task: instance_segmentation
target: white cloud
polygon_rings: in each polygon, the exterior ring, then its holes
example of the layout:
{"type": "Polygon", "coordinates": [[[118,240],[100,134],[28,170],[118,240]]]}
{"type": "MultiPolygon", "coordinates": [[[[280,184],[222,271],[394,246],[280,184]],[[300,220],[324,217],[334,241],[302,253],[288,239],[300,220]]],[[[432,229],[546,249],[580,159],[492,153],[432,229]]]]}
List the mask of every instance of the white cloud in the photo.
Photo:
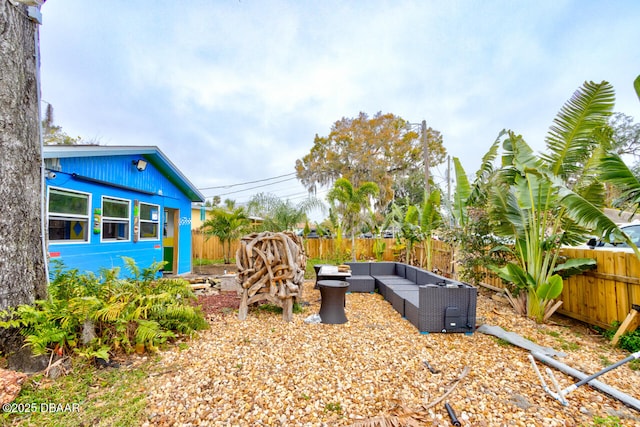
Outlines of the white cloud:
{"type": "Polygon", "coordinates": [[[558,109],[585,80],[611,80],[619,96],[616,110],[640,118],[640,105],[630,85],[640,70],[640,59],[633,49],[640,36],[640,4],[632,0],[603,4],[576,0],[532,2],[485,1],[473,2],[372,1],[365,3],[326,1],[314,3],[293,1],[153,2],[60,0],[43,5],[44,22],[41,31],[43,98],[55,106],[57,123],[72,135],[98,136],[109,144],[157,144],[177,164],[198,187],[270,177],[293,171],[295,161],[310,150],[315,134],[326,135],[334,121],[360,113],[392,112],[414,122],[423,120],[443,132],[445,145],[451,155],[459,157],[470,174],[502,128],[511,128],[522,135],[537,149],[544,149],[544,135],[558,109]]]}

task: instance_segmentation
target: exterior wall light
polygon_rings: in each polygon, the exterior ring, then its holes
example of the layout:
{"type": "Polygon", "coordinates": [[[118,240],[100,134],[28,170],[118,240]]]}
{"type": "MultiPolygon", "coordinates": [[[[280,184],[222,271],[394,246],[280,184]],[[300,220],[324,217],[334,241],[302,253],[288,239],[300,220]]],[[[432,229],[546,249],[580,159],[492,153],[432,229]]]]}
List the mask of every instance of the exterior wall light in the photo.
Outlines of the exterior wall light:
{"type": "Polygon", "coordinates": [[[141,159],[137,160],[132,161],[132,163],[136,166],[137,170],[141,172],[145,170],[147,166],[147,162],[145,160],[141,159]]]}

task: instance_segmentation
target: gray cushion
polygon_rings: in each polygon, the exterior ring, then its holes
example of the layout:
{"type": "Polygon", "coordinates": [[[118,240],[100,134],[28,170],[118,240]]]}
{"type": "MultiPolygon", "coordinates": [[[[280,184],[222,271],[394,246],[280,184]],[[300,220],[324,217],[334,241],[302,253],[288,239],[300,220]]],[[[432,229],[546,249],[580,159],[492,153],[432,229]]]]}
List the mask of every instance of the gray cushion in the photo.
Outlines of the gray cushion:
{"type": "Polygon", "coordinates": [[[391,262],[374,262],[370,264],[370,273],[372,276],[387,275],[395,275],[395,264],[397,263],[391,262]]]}
{"type": "Polygon", "coordinates": [[[372,263],[366,262],[349,262],[345,264],[349,266],[351,270],[352,276],[363,275],[370,275],[370,264],[372,263]]]}
{"type": "Polygon", "coordinates": [[[416,267],[407,265],[406,267],[405,274],[405,278],[415,283],[416,283],[416,278],[418,269],[416,267]]]}

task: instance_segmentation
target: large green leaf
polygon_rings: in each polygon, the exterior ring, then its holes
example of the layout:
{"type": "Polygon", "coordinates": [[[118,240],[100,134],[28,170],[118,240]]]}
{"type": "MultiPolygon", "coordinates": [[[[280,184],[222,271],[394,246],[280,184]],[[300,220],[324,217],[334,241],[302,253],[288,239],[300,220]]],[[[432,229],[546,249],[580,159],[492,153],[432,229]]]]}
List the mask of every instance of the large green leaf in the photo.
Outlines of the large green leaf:
{"type": "Polygon", "coordinates": [[[536,291],[536,295],[542,300],[547,300],[556,299],[562,293],[563,285],[563,280],[561,276],[557,274],[555,274],[550,277],[548,282],[543,284],[539,285],[536,291]]]}
{"type": "Polygon", "coordinates": [[[610,83],[604,81],[597,84],[593,82],[585,82],[563,106],[554,121],[546,138],[548,152],[542,155],[552,172],[566,181],[572,176],[581,172],[595,145],[593,134],[595,130],[605,126],[615,104],[615,91],[610,83]]]}
{"type": "Polygon", "coordinates": [[[634,87],[637,95],[640,101],[640,75],[638,75],[638,76],[634,81],[634,87]]]}
{"type": "Polygon", "coordinates": [[[502,166],[508,168],[514,168],[522,174],[527,169],[536,170],[540,168],[541,163],[529,145],[524,140],[521,135],[516,135],[513,131],[508,131],[508,137],[503,142],[503,148],[504,152],[502,158],[502,166]]]}
{"type": "Polygon", "coordinates": [[[440,226],[442,218],[440,212],[441,198],[441,194],[439,190],[435,190],[426,196],[421,206],[420,215],[420,228],[430,239],[432,231],[440,226]]]}
{"type": "Polygon", "coordinates": [[[524,289],[528,289],[535,288],[535,282],[533,278],[517,264],[509,263],[501,267],[491,265],[487,267],[499,276],[506,281],[514,284],[517,288],[524,289]]]}
{"type": "Polygon", "coordinates": [[[509,132],[504,128],[499,134],[487,153],[483,156],[481,165],[479,169],[476,173],[476,178],[481,180],[486,179],[494,172],[493,164],[497,156],[498,150],[500,147],[502,139],[509,132]]]}
{"type": "Polygon", "coordinates": [[[454,156],[453,160],[456,179],[456,191],[454,195],[453,208],[453,215],[458,224],[465,224],[467,216],[466,213],[466,209],[467,201],[471,193],[471,187],[465,172],[458,158],[454,156]]]}
{"type": "Polygon", "coordinates": [[[554,271],[560,275],[565,278],[596,268],[597,264],[596,260],[591,258],[570,258],[565,262],[561,264],[556,265],[554,271]]]}
{"type": "Polygon", "coordinates": [[[640,182],[618,155],[613,153],[610,153],[602,157],[600,164],[601,179],[612,184],[621,190],[621,194],[615,203],[620,206],[630,206],[634,213],[637,211],[640,205],[640,182]]]}
{"type": "Polygon", "coordinates": [[[560,188],[560,202],[566,209],[566,214],[576,221],[580,224],[596,231],[596,234],[607,237],[612,236],[621,240],[628,241],[615,223],[603,213],[603,211],[586,200],[577,194],[566,188],[560,188]]]}
{"type": "Polygon", "coordinates": [[[487,153],[483,157],[481,167],[476,173],[476,177],[467,200],[467,206],[472,205],[477,206],[485,203],[487,193],[486,189],[495,172],[494,163],[501,145],[503,137],[507,134],[507,130],[503,129],[499,134],[487,153]]]}
{"type": "Polygon", "coordinates": [[[519,202],[515,194],[514,188],[501,185],[497,185],[491,188],[491,192],[489,198],[490,203],[489,208],[489,212],[494,224],[494,233],[500,236],[520,238],[524,235],[527,221],[526,212],[520,209],[519,202]]]}

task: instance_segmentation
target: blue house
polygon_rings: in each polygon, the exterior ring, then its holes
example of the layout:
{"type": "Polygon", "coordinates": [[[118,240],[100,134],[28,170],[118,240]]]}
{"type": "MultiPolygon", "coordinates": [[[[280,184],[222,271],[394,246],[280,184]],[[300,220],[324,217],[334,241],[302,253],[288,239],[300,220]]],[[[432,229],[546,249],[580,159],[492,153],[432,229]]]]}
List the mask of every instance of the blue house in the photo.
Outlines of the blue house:
{"type": "Polygon", "coordinates": [[[204,197],[160,150],[153,146],[123,146],[55,145],[42,148],[46,171],[46,220],[50,261],[62,260],[67,268],[76,268],[82,272],[124,266],[122,256],[133,258],[140,268],[145,268],[158,261],[167,261],[163,271],[178,274],[191,272],[191,202],[203,202],[204,197]]]}

